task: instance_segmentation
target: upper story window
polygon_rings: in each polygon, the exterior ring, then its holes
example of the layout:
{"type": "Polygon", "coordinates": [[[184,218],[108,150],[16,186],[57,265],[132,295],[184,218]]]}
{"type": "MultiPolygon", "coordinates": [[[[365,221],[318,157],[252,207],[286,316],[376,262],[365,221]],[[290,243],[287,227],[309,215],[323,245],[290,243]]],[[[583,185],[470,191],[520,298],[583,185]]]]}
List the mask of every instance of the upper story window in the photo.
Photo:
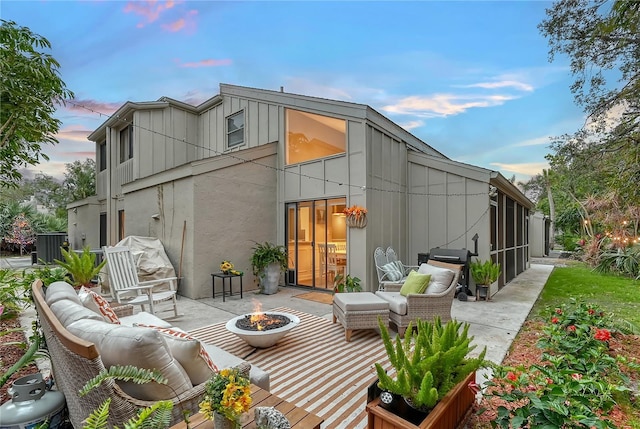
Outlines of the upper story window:
{"type": "Polygon", "coordinates": [[[232,148],[244,144],[244,136],[245,124],[244,111],[242,111],[227,117],[227,148],[232,148]]]}
{"type": "Polygon", "coordinates": [[[133,158],[133,126],[128,126],[120,131],[119,140],[119,155],[120,163],[122,163],[129,159],[133,158]]]}
{"type": "Polygon", "coordinates": [[[102,141],[104,142],[99,143],[98,162],[99,167],[99,171],[103,171],[106,170],[107,160],[106,141],[102,141]]]}
{"type": "Polygon", "coordinates": [[[322,158],[346,152],[346,122],[345,120],[294,110],[286,109],[286,164],[289,165],[322,158]]]}

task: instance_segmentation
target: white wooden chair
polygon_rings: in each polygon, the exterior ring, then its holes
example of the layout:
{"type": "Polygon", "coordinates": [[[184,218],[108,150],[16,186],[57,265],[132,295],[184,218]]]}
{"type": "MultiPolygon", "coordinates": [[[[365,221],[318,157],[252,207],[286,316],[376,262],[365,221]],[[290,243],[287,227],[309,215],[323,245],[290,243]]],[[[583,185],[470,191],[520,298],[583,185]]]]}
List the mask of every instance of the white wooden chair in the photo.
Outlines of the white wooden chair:
{"type": "Polygon", "coordinates": [[[143,311],[145,311],[144,305],[149,305],[151,314],[155,314],[154,309],[154,304],[164,301],[172,300],[174,313],[176,317],[178,316],[176,296],[177,290],[177,277],[171,277],[140,282],[138,277],[136,265],[133,256],[129,247],[124,246],[112,247],[104,246],[103,249],[107,263],[109,274],[109,284],[112,292],[118,303],[124,303],[141,306],[143,311]],[[165,283],[169,284],[169,291],[153,291],[154,287],[165,283]],[[132,294],[136,295],[130,299],[125,299],[132,294]]]}

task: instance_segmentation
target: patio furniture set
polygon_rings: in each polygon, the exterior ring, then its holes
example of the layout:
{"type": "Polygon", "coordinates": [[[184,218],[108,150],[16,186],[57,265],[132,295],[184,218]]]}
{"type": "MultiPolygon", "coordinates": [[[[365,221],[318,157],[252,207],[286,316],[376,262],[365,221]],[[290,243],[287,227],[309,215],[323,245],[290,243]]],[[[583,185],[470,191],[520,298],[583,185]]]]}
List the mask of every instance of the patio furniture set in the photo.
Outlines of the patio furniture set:
{"type": "Polygon", "coordinates": [[[451,308],[462,266],[431,260],[418,266],[405,266],[398,260],[396,252],[390,247],[386,252],[381,248],[377,248],[374,255],[379,281],[379,289],[375,293],[367,292],[335,294],[333,304],[333,322],[339,321],[344,327],[346,341],[350,342],[353,330],[360,329],[374,329],[378,327],[379,318],[387,327],[391,321],[396,327],[401,338],[412,321],[415,325],[416,319],[432,320],[438,315],[444,324],[451,319],[451,308]]]}

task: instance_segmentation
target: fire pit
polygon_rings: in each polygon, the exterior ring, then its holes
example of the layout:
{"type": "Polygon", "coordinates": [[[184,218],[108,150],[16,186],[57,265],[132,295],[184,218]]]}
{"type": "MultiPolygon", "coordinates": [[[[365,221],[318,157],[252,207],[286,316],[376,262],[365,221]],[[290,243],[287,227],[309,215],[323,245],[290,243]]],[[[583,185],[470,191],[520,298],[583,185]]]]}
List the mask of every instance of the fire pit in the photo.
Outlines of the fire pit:
{"type": "Polygon", "coordinates": [[[300,319],[296,315],[280,312],[271,311],[267,312],[256,312],[238,316],[230,320],[226,324],[226,329],[235,334],[253,347],[260,348],[267,348],[273,346],[291,330],[300,323],[300,319]]]}

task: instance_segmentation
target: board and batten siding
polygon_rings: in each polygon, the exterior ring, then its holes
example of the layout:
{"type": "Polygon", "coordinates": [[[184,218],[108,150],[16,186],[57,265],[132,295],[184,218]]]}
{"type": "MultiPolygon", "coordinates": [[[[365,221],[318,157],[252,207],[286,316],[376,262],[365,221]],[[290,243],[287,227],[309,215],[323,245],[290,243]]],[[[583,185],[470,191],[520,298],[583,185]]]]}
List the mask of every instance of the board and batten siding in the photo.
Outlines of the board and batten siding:
{"type": "Polygon", "coordinates": [[[200,114],[200,135],[198,153],[198,159],[204,159],[226,153],[255,147],[277,141],[279,136],[280,111],[278,105],[235,97],[225,96],[224,101],[214,106],[200,114]],[[226,147],[226,119],[230,116],[244,110],[245,124],[245,143],[229,151],[226,147]]]}
{"type": "Polygon", "coordinates": [[[198,140],[197,116],[175,106],[169,106],[163,109],[144,110],[135,112],[133,121],[138,125],[134,130],[134,158],[138,169],[134,173],[135,179],[143,178],[158,173],[162,172],[187,163],[196,159],[196,148],[198,140]]]}
{"type": "Polygon", "coordinates": [[[422,154],[412,153],[408,162],[409,194],[408,209],[411,214],[409,221],[409,228],[412,232],[409,238],[409,249],[412,262],[417,263],[418,253],[428,253],[431,248],[439,247],[454,249],[466,248],[473,251],[474,247],[472,238],[477,232],[479,250],[488,257],[490,239],[489,234],[489,175],[472,167],[468,168],[452,161],[437,159],[422,154]]]}

